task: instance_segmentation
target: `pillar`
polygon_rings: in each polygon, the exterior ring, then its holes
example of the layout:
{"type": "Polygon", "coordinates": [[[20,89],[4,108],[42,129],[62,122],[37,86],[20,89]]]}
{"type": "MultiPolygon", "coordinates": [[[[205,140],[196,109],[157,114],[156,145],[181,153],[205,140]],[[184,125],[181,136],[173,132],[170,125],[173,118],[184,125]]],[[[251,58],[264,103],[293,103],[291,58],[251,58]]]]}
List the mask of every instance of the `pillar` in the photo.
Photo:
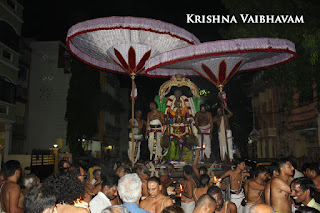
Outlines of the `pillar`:
{"type": "Polygon", "coordinates": [[[10,123],[6,123],[5,126],[5,139],[4,156],[4,161],[5,163],[8,159],[8,155],[12,140],[12,124],[10,123]]]}

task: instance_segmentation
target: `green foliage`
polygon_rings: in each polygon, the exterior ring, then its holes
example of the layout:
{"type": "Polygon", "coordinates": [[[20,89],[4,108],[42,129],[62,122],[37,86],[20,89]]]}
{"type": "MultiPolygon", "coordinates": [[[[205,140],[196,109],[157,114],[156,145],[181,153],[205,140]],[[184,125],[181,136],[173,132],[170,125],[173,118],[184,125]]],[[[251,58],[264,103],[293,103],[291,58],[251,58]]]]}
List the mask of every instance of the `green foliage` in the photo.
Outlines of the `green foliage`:
{"type": "MultiPolygon", "coordinates": [[[[221,31],[221,35],[226,39],[260,37],[280,38],[287,39],[295,43],[297,55],[295,59],[288,63],[269,69],[265,72],[264,79],[274,85],[282,86],[286,91],[286,106],[290,108],[293,104],[292,97],[293,93],[293,88],[297,89],[300,95],[299,99],[301,104],[306,103],[312,99],[312,86],[314,82],[317,83],[316,91],[320,98],[319,68],[320,50],[320,31],[319,27],[320,13],[320,3],[316,0],[305,1],[301,0],[268,0],[270,1],[258,0],[254,1],[248,0],[237,1],[229,0],[221,0],[230,14],[238,15],[247,13],[253,15],[257,14],[288,15],[299,16],[303,15],[305,24],[248,24],[240,23],[230,25],[228,29],[221,31]]],[[[318,108],[320,106],[318,98],[318,108]]]]}

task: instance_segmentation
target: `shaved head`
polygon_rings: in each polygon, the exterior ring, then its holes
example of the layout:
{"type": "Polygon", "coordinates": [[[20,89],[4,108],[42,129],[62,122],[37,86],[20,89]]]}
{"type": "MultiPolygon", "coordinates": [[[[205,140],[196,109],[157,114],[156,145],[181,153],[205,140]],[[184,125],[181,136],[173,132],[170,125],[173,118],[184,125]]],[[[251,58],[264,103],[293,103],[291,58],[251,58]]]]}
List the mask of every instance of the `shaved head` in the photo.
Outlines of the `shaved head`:
{"type": "Polygon", "coordinates": [[[214,212],[216,208],[216,203],[214,199],[211,195],[207,194],[203,194],[198,200],[196,203],[196,206],[193,213],[212,212],[214,212]]]}
{"type": "Polygon", "coordinates": [[[264,204],[256,204],[254,205],[250,208],[249,213],[262,213],[260,212],[267,213],[273,213],[275,212],[273,208],[271,206],[264,204]]]}

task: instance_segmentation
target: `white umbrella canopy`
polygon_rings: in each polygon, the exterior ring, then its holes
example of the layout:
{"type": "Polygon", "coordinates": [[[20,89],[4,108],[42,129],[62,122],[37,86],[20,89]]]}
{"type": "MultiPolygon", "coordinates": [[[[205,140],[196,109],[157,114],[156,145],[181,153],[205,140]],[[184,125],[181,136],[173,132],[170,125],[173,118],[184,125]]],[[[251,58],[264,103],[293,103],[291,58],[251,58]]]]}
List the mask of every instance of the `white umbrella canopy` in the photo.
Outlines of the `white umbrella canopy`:
{"type": "MultiPolygon", "coordinates": [[[[68,31],[66,43],[71,53],[83,62],[92,66],[103,70],[117,73],[130,75],[132,82],[132,92],[131,97],[134,97],[134,92],[135,85],[134,80],[136,75],[140,74],[144,75],[145,65],[149,58],[161,53],[169,51],[177,48],[181,48],[200,43],[200,42],[194,35],[182,28],[176,26],[172,24],[157,20],[145,18],[131,17],[104,17],[85,21],[72,26],[68,31]]],[[[132,147],[132,167],[134,164],[134,154],[135,150],[134,145],[134,136],[131,137],[132,147]]],[[[134,126],[134,98],[132,99],[132,126],[134,126]]]]}
{"type": "Polygon", "coordinates": [[[146,64],[146,75],[152,77],[162,77],[171,76],[170,69],[177,70],[182,69],[179,71],[183,74],[183,70],[187,70],[188,75],[192,69],[198,74],[205,78],[218,87],[225,85],[232,77],[237,72],[242,72],[268,68],[292,60],[296,55],[294,43],[284,39],[262,38],[251,38],[249,39],[238,39],[207,42],[169,51],[150,58],[146,64]]]}
{"type": "Polygon", "coordinates": [[[66,42],[69,49],[76,57],[85,63],[103,70],[124,74],[129,73],[144,74],[144,64],[149,58],[161,53],[199,43],[201,42],[192,34],[184,29],[169,23],[153,19],[134,17],[119,17],[115,16],[89,20],[76,24],[69,29],[66,42]]]}

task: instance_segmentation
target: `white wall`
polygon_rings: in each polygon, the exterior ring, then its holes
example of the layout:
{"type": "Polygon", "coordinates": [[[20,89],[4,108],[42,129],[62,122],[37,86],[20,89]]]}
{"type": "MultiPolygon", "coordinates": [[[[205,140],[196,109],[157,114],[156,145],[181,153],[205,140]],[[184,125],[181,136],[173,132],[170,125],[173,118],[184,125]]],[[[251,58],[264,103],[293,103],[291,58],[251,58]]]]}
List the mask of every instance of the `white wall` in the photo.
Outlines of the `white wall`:
{"type": "Polygon", "coordinates": [[[65,74],[63,68],[58,68],[59,45],[65,46],[61,42],[55,41],[48,42],[31,42],[32,54],[30,71],[29,94],[29,116],[27,124],[27,137],[26,152],[31,153],[32,149],[37,148],[44,149],[51,148],[55,141],[55,138],[66,138],[66,132],[67,122],[64,120],[66,108],[66,100],[71,74],[65,74]]]}

